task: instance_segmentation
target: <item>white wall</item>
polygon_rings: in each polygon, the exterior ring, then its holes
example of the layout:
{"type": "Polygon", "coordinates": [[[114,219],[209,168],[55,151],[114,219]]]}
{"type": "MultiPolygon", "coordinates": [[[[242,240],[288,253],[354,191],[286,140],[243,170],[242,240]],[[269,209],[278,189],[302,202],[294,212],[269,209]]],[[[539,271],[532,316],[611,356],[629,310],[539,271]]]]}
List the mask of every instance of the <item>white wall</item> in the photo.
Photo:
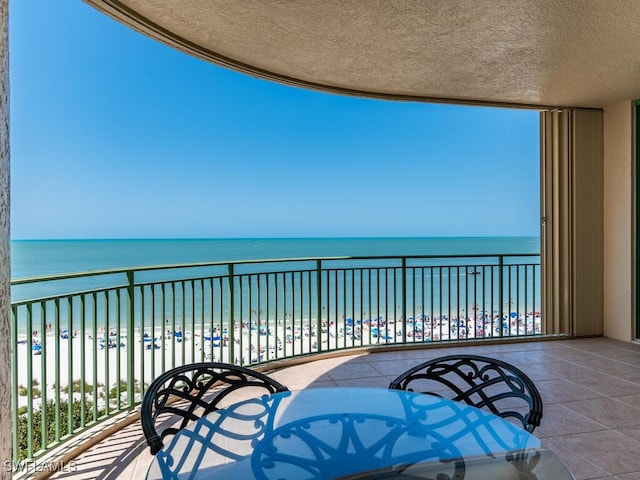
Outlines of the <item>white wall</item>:
{"type": "Polygon", "coordinates": [[[633,101],[626,101],[604,108],[604,115],[604,282],[604,335],[629,342],[635,338],[635,331],[633,309],[634,298],[633,291],[633,213],[633,144],[633,101]]]}

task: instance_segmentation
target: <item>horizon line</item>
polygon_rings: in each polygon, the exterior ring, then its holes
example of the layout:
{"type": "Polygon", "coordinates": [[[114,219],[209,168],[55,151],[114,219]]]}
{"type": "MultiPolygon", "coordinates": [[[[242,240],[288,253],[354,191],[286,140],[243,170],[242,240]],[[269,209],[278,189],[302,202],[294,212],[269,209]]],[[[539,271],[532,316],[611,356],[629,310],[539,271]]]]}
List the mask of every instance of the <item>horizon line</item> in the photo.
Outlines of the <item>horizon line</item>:
{"type": "Polygon", "coordinates": [[[171,241],[204,240],[330,240],[334,239],[338,240],[381,239],[441,239],[464,238],[541,238],[540,235],[444,235],[422,236],[387,236],[363,235],[361,236],[297,236],[263,237],[259,236],[253,237],[148,237],[65,237],[39,238],[11,238],[10,241],[140,241],[163,240],[171,241]]]}

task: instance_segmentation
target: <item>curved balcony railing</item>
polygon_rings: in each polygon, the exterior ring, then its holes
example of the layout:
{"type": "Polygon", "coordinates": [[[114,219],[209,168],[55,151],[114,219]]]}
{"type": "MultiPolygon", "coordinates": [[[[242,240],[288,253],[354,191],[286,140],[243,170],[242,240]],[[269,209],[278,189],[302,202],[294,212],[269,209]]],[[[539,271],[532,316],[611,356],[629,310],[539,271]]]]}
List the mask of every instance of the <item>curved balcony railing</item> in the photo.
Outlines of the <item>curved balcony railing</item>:
{"type": "Polygon", "coordinates": [[[479,338],[536,336],[546,333],[540,313],[540,255],[498,255],[456,256],[353,257],[226,262],[96,271],[12,280],[12,392],[14,419],[14,461],[35,458],[91,426],[139,403],[147,385],[160,373],[176,365],[197,361],[212,360],[252,366],[292,357],[369,346],[461,341],[472,341],[479,338]]]}

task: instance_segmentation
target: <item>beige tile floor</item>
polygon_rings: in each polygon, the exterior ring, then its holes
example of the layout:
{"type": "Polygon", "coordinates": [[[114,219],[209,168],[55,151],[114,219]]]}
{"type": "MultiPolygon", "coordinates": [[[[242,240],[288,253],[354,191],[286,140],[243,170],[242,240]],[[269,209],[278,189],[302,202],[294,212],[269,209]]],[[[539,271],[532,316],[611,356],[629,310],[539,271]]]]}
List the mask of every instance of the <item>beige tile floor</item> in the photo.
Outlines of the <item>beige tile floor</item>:
{"type": "MultiPolygon", "coordinates": [[[[292,390],[328,386],[362,386],[386,388],[389,382],[408,368],[427,359],[463,349],[465,353],[478,353],[505,360],[519,367],[533,379],[540,390],[544,403],[544,418],[534,433],[565,462],[578,480],[607,478],[621,480],[640,480],[640,344],[620,342],[604,338],[583,339],[487,345],[364,353],[318,360],[269,373],[292,390]]],[[[145,446],[139,422],[135,422],[87,451],[76,459],[77,472],[59,473],[53,478],[114,479],[143,479],[152,458],[145,446]]]]}

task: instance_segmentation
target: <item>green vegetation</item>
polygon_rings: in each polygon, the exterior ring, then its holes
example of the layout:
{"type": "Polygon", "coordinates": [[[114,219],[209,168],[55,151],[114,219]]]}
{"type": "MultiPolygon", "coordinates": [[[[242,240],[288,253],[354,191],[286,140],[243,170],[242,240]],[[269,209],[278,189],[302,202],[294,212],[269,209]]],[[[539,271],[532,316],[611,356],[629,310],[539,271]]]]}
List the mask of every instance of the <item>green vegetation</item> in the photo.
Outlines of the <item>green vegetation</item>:
{"type": "MultiPolygon", "coordinates": [[[[18,395],[21,396],[28,396],[28,388],[22,385],[18,385],[18,395]]],[[[34,386],[32,389],[32,393],[31,397],[34,398],[40,398],[42,395],[41,389],[37,388],[34,386]]],[[[35,386],[39,383],[35,382],[35,386]]]]}
{"type": "MultiPolygon", "coordinates": [[[[120,395],[127,393],[128,382],[122,378],[119,383],[120,395]]],[[[114,385],[109,391],[108,395],[109,399],[116,399],[118,396],[118,385],[114,385]]],[[[142,390],[137,379],[134,384],[134,393],[142,393],[142,390]]]]}
{"type": "MultiPolygon", "coordinates": [[[[80,393],[81,391],[82,384],[80,380],[75,380],[72,384],[72,388],[71,388],[73,393],[80,393]]],[[[84,384],[84,392],[88,393],[93,391],[93,385],[86,382],[84,384]]],[[[62,387],[61,391],[66,394],[70,393],[69,392],[69,386],[67,385],[63,387],[62,387]]]]}
{"type": "MultiPolygon", "coordinates": [[[[82,415],[84,410],[85,419],[85,423],[89,423],[94,420],[93,415],[93,404],[90,402],[84,402],[74,401],[71,405],[71,417],[69,414],[69,403],[65,401],[61,401],[57,409],[54,400],[49,400],[46,405],[44,422],[46,439],[46,443],[49,444],[56,441],[56,411],[59,411],[59,434],[62,437],[68,434],[69,430],[73,431],[80,427],[82,423],[82,415]]],[[[27,413],[26,408],[20,408],[17,425],[18,435],[18,459],[21,460],[28,458],[29,450],[28,448],[29,438],[31,438],[34,453],[42,449],[43,419],[42,410],[33,411],[31,435],[29,437],[29,431],[28,416],[22,413],[27,413]]],[[[98,410],[98,418],[104,415],[104,410],[98,410]]]]}

